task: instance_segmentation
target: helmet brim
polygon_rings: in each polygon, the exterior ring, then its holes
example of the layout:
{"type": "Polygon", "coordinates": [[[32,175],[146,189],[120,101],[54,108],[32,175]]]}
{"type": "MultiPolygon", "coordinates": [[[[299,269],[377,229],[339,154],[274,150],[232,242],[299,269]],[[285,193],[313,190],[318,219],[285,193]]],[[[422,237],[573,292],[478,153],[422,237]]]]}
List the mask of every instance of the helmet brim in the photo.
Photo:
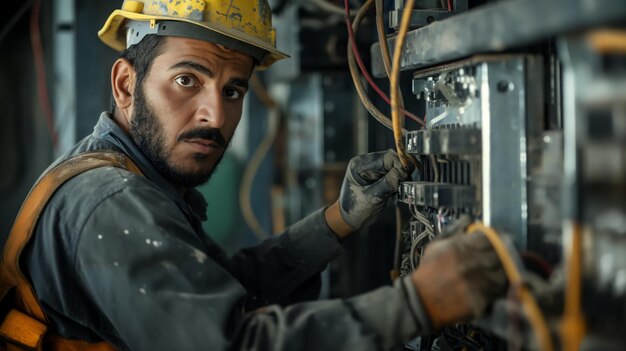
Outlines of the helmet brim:
{"type": "Polygon", "coordinates": [[[115,50],[120,52],[126,49],[125,23],[127,20],[142,21],[176,21],[189,23],[189,24],[202,27],[209,30],[267,51],[267,54],[257,67],[257,70],[262,70],[267,68],[277,61],[290,57],[288,55],[276,49],[270,44],[250,35],[236,29],[225,28],[217,24],[212,24],[204,22],[199,22],[183,18],[170,16],[164,16],[146,15],[128,11],[120,10],[114,10],[98,33],[99,38],[107,45],[115,50]]]}

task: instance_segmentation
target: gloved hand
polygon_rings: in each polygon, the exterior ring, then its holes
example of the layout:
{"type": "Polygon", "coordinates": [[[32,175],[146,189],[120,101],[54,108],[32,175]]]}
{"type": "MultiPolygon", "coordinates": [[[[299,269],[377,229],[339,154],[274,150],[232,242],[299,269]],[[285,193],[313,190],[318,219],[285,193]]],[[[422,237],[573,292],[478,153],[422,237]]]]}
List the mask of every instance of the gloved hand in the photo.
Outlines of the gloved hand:
{"type": "Polygon", "coordinates": [[[425,253],[417,270],[412,273],[412,280],[434,327],[436,328],[466,320],[480,317],[492,301],[505,294],[508,286],[507,279],[498,257],[486,236],[481,232],[466,234],[462,233],[465,226],[458,226],[457,233],[445,239],[434,241],[426,247],[425,253]]]}
{"type": "Polygon", "coordinates": [[[404,169],[396,152],[392,150],[377,152],[362,155],[352,158],[348,166],[341,189],[339,199],[340,211],[342,219],[355,230],[359,229],[374,222],[377,216],[385,206],[387,199],[396,193],[400,182],[405,180],[410,176],[411,170],[404,169]]]}

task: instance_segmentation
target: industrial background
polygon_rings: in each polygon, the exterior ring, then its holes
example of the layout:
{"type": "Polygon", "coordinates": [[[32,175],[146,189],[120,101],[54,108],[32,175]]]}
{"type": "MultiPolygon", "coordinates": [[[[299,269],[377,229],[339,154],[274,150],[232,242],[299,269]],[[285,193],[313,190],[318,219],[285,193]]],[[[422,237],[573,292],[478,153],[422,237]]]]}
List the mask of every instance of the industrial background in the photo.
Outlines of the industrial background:
{"type": "MultiPolygon", "coordinates": [[[[346,241],[346,251],[325,271],[322,298],[351,296],[390,282],[391,278],[414,270],[426,244],[446,231],[446,226],[465,213],[510,237],[508,249],[540,309],[530,311],[525,300],[515,296],[497,303],[490,317],[473,324],[445,328],[436,335],[417,339],[405,347],[412,350],[546,348],[546,335],[563,348],[621,349],[625,348],[626,302],[626,0],[442,0],[271,0],[278,48],[292,56],[253,78],[241,123],[229,151],[209,183],[199,188],[210,204],[206,232],[228,252],[254,244],[337,198],[346,165],[353,155],[394,148],[394,134],[404,148],[403,159],[420,165],[410,181],[402,184],[396,202],[390,203],[378,222],[346,241]],[[392,127],[390,104],[398,106],[398,118],[404,125],[392,127]]],[[[32,0],[6,3],[0,17],[0,155],[3,162],[0,177],[0,232],[4,241],[24,197],[44,169],[73,144],[90,133],[99,116],[110,104],[110,67],[118,55],[96,38],[98,29],[122,1],[32,0]]]]}

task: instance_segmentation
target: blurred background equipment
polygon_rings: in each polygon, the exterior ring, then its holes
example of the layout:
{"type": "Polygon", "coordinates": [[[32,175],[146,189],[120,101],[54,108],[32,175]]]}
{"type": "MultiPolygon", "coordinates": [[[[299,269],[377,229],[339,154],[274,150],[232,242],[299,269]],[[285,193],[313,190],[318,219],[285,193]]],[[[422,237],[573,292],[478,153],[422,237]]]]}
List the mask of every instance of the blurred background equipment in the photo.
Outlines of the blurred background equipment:
{"type": "MultiPolygon", "coordinates": [[[[206,232],[228,252],[257,243],[263,238],[279,234],[285,227],[337,198],[347,163],[356,154],[395,148],[402,156],[403,163],[417,166],[411,180],[400,185],[396,203],[389,204],[377,223],[348,238],[345,252],[325,271],[321,297],[346,297],[378,287],[417,268],[427,243],[448,232],[458,218],[466,215],[494,229],[501,246],[500,256],[512,266],[508,276],[516,281],[507,299],[496,303],[487,318],[446,328],[433,335],[416,339],[404,347],[411,350],[600,349],[624,350],[626,317],[626,5],[623,0],[271,0],[278,48],[293,57],[253,76],[239,129],[215,176],[199,189],[210,202],[206,232]]],[[[110,109],[110,68],[117,54],[95,38],[100,25],[119,3],[78,0],[32,0],[7,3],[0,20],[0,106],[3,112],[0,146],[4,169],[0,174],[0,231],[5,239],[19,206],[37,177],[51,161],[91,131],[101,111],[110,109]]]]}

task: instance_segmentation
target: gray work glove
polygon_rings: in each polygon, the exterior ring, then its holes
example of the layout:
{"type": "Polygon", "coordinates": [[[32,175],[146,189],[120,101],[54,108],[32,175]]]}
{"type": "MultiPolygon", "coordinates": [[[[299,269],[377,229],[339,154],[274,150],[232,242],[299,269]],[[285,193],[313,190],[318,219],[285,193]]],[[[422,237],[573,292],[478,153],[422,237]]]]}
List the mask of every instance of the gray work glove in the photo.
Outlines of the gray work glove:
{"type": "Polygon", "coordinates": [[[499,297],[504,296],[508,285],[506,276],[496,253],[486,236],[481,232],[465,234],[463,225],[457,225],[455,233],[445,239],[435,240],[427,246],[419,267],[412,276],[419,294],[434,324],[438,327],[469,319],[478,318],[483,315],[488,306],[499,297]]]}
{"type": "Polygon", "coordinates": [[[359,229],[374,222],[377,216],[381,212],[389,198],[396,194],[400,182],[405,180],[410,176],[410,172],[404,169],[396,152],[392,150],[371,153],[353,157],[348,166],[339,197],[340,210],[343,220],[355,230],[359,229]]]}

